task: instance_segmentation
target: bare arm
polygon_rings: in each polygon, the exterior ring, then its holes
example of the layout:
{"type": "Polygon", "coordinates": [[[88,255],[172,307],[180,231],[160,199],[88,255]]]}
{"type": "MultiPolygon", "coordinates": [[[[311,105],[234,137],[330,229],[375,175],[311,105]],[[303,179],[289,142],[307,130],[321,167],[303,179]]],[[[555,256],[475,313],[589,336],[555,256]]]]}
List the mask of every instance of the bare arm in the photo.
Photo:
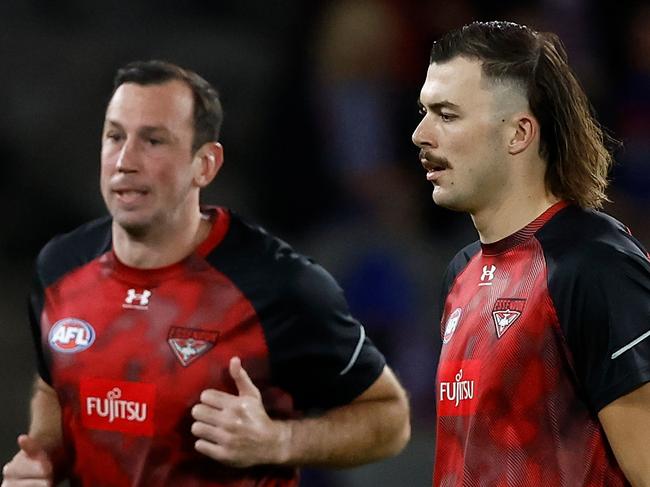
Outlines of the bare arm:
{"type": "Polygon", "coordinates": [[[634,487],[650,487],[650,383],[647,383],[637,389],[605,406],[598,414],[612,449],[624,473],[634,487]]]}
{"type": "Polygon", "coordinates": [[[57,395],[53,388],[46,383],[41,378],[37,378],[35,383],[33,396],[31,402],[31,421],[29,431],[29,435],[39,441],[46,451],[51,453],[56,452],[62,449],[61,410],[57,395]]]}
{"type": "Polygon", "coordinates": [[[35,383],[33,396],[31,402],[31,422],[28,435],[19,435],[18,442],[19,450],[12,460],[4,466],[3,471],[4,480],[1,486],[6,487],[25,485],[25,481],[32,485],[53,485],[55,479],[60,478],[63,462],[63,456],[60,406],[55,391],[38,377],[35,383]]]}
{"type": "Polygon", "coordinates": [[[359,465],[391,456],[400,452],[409,440],[410,430],[408,403],[404,392],[390,369],[386,366],[381,375],[370,388],[350,404],[329,411],[320,417],[288,422],[290,437],[287,443],[288,449],[284,463],[299,465],[338,467],[346,467],[359,465]]]}
{"type": "Polygon", "coordinates": [[[192,433],[197,436],[196,449],[211,458],[234,466],[243,467],[260,464],[306,465],[339,468],[360,465],[396,454],[404,447],[410,436],[410,428],[408,402],[405,393],[389,368],[385,367],[380,377],[362,394],[351,403],[331,410],[318,417],[286,421],[270,419],[262,406],[260,394],[237,359],[231,360],[230,372],[239,390],[239,395],[235,396],[212,390],[204,391],[201,396],[201,403],[194,407],[192,412],[196,421],[192,427],[192,433]]]}

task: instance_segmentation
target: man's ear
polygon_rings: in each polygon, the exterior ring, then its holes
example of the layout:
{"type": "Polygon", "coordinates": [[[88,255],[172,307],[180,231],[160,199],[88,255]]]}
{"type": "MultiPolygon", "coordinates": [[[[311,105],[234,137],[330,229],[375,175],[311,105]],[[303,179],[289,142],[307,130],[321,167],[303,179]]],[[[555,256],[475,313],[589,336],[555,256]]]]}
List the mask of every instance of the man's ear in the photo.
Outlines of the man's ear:
{"type": "Polygon", "coordinates": [[[508,152],[512,155],[518,154],[526,150],[539,136],[539,123],[533,115],[525,112],[514,115],[512,121],[512,128],[510,140],[508,142],[508,152]]]}
{"type": "Polygon", "coordinates": [[[198,188],[203,188],[210,184],[221,168],[224,161],[223,146],[217,142],[210,142],[203,145],[195,154],[193,162],[195,166],[194,183],[198,188]]]}

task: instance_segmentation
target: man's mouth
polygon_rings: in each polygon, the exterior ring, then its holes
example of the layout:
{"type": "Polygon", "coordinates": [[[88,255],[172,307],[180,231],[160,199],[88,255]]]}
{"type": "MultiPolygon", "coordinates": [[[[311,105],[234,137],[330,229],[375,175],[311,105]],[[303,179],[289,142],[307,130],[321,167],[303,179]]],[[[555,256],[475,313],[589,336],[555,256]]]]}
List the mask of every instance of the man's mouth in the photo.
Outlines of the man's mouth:
{"type": "Polygon", "coordinates": [[[140,200],[144,198],[148,193],[148,191],[139,189],[116,189],[112,191],[117,197],[118,200],[126,204],[130,204],[135,203],[140,200]]]}
{"type": "Polygon", "coordinates": [[[427,180],[432,181],[436,179],[442,172],[450,168],[449,162],[445,159],[421,152],[420,155],[420,161],[423,167],[427,172],[426,176],[427,180]]]}

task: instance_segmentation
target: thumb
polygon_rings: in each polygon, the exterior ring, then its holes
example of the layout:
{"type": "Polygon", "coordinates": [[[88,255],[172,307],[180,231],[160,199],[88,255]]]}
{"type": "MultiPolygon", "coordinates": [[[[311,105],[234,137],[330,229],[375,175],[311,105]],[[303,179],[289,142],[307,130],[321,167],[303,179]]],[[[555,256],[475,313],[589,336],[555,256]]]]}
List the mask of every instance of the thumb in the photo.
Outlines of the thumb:
{"type": "Polygon", "coordinates": [[[229,371],[238,389],[239,396],[250,396],[258,398],[261,398],[261,394],[250,378],[246,370],[242,367],[240,357],[232,357],[229,364],[229,371]]]}
{"type": "Polygon", "coordinates": [[[17,442],[20,449],[26,453],[28,457],[32,458],[36,458],[40,454],[46,454],[46,453],[38,440],[26,434],[21,434],[18,438],[17,442]]]}

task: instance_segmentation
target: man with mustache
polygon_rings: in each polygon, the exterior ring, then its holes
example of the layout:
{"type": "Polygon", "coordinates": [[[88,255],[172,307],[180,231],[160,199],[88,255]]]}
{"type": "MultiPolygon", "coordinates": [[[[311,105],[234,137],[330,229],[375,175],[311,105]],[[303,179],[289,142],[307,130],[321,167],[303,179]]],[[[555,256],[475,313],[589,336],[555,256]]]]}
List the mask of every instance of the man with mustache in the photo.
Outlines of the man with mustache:
{"type": "Polygon", "coordinates": [[[444,283],[441,328],[442,347],[436,382],[437,426],[434,486],[650,486],[650,264],[647,253],[624,225],[597,210],[606,199],[607,176],[612,159],[603,142],[605,136],[591,113],[587,98],[567,63],[566,55],[557,36],[508,22],[474,22],[446,35],[433,44],[428,72],[420,96],[422,118],[413,135],[437,205],[470,214],[480,239],[459,252],[450,264],[444,283]]]}
{"type": "Polygon", "coordinates": [[[325,270],[284,243],[226,208],[199,205],[199,194],[214,178],[223,164],[223,148],[218,140],[222,116],[220,101],[213,87],[197,74],[162,61],[134,62],[118,71],[102,130],[101,191],[110,215],[51,241],[39,255],[29,309],[39,360],[29,433],[18,438],[20,451],[4,468],[4,486],[50,485],[67,476],[75,486],[297,486],[297,466],[347,467],[391,456],[403,448],[410,434],[407,396],[360,324],[349,314],[342,290],[325,270]]]}

